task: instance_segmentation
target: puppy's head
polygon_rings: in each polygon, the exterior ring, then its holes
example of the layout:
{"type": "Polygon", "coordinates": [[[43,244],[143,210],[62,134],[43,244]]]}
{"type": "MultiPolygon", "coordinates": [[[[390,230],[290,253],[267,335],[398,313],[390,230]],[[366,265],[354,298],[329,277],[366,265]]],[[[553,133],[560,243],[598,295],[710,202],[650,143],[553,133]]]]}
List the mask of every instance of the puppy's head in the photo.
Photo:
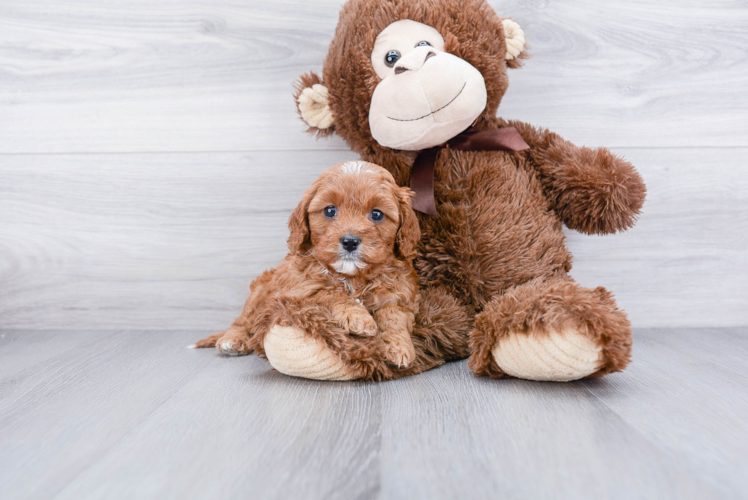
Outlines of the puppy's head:
{"type": "Polygon", "coordinates": [[[416,247],[420,237],[419,223],[411,207],[412,190],[398,187],[390,173],[382,167],[362,161],[353,161],[340,164],[325,171],[304,194],[301,202],[289,219],[290,236],[288,242],[291,252],[312,256],[329,269],[342,274],[353,276],[365,269],[369,269],[388,263],[393,259],[412,260],[416,255],[416,247]]]}

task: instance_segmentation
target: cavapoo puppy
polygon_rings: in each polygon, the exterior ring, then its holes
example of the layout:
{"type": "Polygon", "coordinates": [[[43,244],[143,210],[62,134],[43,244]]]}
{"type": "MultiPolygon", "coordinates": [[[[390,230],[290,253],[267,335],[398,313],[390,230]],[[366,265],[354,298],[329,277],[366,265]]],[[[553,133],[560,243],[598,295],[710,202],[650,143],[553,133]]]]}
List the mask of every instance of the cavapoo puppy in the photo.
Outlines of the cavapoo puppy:
{"type": "Polygon", "coordinates": [[[289,322],[325,342],[343,356],[352,359],[376,356],[400,368],[411,365],[416,356],[411,336],[418,307],[417,276],[412,263],[420,236],[419,225],[411,206],[412,190],[398,186],[390,173],[382,167],[362,161],[353,161],[340,164],[325,171],[304,194],[302,200],[289,219],[290,235],[288,241],[290,252],[279,266],[260,275],[250,286],[250,295],[241,314],[228,329],[199,341],[194,347],[217,347],[220,352],[231,355],[244,355],[254,351],[265,358],[264,341],[271,328],[281,322],[289,322]],[[350,336],[360,337],[361,342],[349,343],[350,336]],[[343,344],[355,347],[341,350],[343,344]]]}

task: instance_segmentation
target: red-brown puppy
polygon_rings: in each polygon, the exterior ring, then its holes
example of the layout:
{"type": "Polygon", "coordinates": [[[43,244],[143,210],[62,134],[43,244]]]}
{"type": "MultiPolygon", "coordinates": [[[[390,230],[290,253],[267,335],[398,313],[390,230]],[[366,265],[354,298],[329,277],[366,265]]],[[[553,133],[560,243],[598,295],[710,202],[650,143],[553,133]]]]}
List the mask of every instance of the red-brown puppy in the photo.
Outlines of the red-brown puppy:
{"type": "Polygon", "coordinates": [[[328,326],[315,325],[328,331],[312,332],[318,338],[341,328],[348,334],[362,336],[380,336],[381,353],[386,360],[399,367],[406,367],[415,360],[415,352],[411,338],[415,314],[418,308],[417,277],[412,264],[420,234],[418,222],[412,210],[410,188],[398,187],[389,171],[372,163],[354,161],[340,164],[325,171],[304,194],[302,200],[289,219],[290,236],[288,242],[290,252],[279,266],[260,275],[250,286],[251,292],[242,313],[228,329],[199,341],[194,347],[217,347],[223,354],[242,355],[255,351],[264,354],[263,341],[268,332],[284,315],[290,302],[297,309],[321,310],[329,320],[328,326]]]}

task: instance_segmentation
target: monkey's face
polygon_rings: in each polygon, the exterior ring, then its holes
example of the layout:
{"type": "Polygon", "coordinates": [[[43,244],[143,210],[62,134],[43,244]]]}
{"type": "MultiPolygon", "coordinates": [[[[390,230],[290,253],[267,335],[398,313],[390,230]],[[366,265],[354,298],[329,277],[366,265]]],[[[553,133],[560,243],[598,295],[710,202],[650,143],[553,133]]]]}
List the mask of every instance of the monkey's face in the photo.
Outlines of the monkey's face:
{"type": "Polygon", "coordinates": [[[299,112],[309,131],[320,137],[338,134],[359,154],[386,164],[388,169],[395,160],[402,167],[413,161],[411,153],[442,144],[473,125],[480,130],[497,127],[498,108],[509,84],[507,69],[521,67],[521,59],[526,58],[524,33],[516,22],[501,19],[486,0],[347,0],[341,11],[340,18],[324,64],[323,77],[311,72],[302,76],[297,85],[296,98],[299,112]]]}
{"type": "Polygon", "coordinates": [[[444,39],[437,30],[427,25],[410,20],[400,20],[389,25],[377,36],[371,56],[372,64],[377,75],[381,79],[373,94],[369,114],[369,122],[372,136],[380,145],[394,149],[415,151],[425,149],[444,143],[466,129],[481,115],[487,104],[486,84],[480,72],[465,60],[444,51],[444,39]]]}

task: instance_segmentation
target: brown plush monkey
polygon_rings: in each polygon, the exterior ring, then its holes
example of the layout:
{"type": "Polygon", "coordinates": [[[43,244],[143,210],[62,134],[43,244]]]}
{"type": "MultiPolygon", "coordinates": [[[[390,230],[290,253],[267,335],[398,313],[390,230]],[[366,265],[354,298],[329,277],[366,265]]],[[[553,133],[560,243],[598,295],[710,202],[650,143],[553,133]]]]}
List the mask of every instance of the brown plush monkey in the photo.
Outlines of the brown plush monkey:
{"type": "MultiPolygon", "coordinates": [[[[535,380],[567,381],[621,371],[630,360],[631,325],[607,289],[581,287],[568,276],[572,258],[564,243],[562,225],[587,234],[617,233],[633,226],[645,198],[645,185],[633,166],[605,149],[579,148],[551,132],[520,122],[509,122],[495,116],[508,85],[507,68],[518,68],[525,55],[522,29],[511,20],[501,20],[485,0],[351,0],[345,4],[320,77],[311,72],[301,77],[296,96],[302,118],[319,137],[337,133],[365,160],[386,167],[400,185],[415,187],[419,209],[432,215],[419,214],[422,235],[415,263],[423,290],[414,337],[417,359],[407,370],[387,370],[371,378],[390,378],[424,371],[451,359],[470,357],[469,366],[476,374],[494,377],[511,376],[535,380]]],[[[348,365],[350,379],[361,377],[344,346],[327,346],[348,365]]],[[[310,340],[300,329],[297,334],[300,349],[310,340]]]]}

